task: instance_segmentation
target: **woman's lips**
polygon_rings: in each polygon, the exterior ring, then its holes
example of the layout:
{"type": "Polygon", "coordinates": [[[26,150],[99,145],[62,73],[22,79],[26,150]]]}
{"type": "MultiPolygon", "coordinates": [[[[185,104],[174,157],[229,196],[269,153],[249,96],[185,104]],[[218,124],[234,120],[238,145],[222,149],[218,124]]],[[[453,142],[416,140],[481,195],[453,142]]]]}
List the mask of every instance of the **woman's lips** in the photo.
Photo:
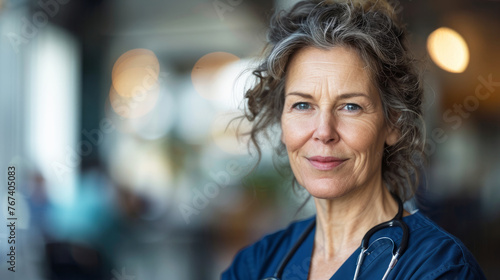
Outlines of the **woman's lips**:
{"type": "Polygon", "coordinates": [[[325,171],[330,170],[338,166],[347,160],[348,159],[343,159],[332,157],[312,156],[314,157],[309,157],[307,158],[313,167],[314,167],[319,170],[325,171]]]}

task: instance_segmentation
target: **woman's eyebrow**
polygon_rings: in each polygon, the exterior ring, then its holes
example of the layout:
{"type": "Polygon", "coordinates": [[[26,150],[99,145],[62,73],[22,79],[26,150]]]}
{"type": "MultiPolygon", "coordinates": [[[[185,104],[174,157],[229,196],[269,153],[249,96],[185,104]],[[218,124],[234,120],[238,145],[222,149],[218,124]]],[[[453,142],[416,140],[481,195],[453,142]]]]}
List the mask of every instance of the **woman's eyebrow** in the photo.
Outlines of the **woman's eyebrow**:
{"type": "Polygon", "coordinates": [[[347,99],[355,97],[364,97],[372,101],[372,97],[367,94],[363,93],[345,93],[338,96],[338,99],[347,99]]]}
{"type": "MultiPolygon", "coordinates": [[[[368,94],[362,93],[345,93],[340,95],[336,98],[341,100],[343,99],[347,99],[355,97],[364,97],[372,101],[372,99],[368,94]]],[[[285,96],[294,95],[302,97],[308,99],[313,99],[313,96],[309,94],[298,92],[289,92],[291,93],[286,93],[285,96]]]]}
{"type": "Polygon", "coordinates": [[[291,93],[287,93],[286,92],[285,97],[290,95],[294,95],[302,97],[308,99],[313,99],[312,95],[298,92],[289,92],[291,93]]]}

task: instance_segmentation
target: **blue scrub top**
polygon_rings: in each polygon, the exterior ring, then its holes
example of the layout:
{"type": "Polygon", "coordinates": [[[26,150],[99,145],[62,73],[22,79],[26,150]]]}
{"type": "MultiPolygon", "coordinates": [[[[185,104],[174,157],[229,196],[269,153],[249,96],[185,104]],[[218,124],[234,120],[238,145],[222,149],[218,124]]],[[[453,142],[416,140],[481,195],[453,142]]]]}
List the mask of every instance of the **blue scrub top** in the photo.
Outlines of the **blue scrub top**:
{"type": "MultiPolygon", "coordinates": [[[[481,269],[472,255],[458,239],[445,231],[419,212],[403,218],[409,228],[409,239],[408,248],[390,273],[388,279],[486,279],[481,269]]],[[[288,228],[266,236],[259,241],[241,250],[236,256],[232,264],[221,276],[221,280],[254,280],[273,276],[278,265],[306,228],[316,217],[314,216],[306,220],[292,223],[288,228]]],[[[402,230],[398,227],[384,229],[375,233],[370,240],[369,254],[365,256],[358,279],[382,279],[392,257],[392,241],[385,237],[392,239],[398,247],[402,237],[402,230]]],[[[302,280],[308,277],[316,226],[309,234],[286,266],[281,279],[286,280],[302,280]]],[[[360,248],[358,248],[344,263],[330,279],[353,279],[360,248]]]]}

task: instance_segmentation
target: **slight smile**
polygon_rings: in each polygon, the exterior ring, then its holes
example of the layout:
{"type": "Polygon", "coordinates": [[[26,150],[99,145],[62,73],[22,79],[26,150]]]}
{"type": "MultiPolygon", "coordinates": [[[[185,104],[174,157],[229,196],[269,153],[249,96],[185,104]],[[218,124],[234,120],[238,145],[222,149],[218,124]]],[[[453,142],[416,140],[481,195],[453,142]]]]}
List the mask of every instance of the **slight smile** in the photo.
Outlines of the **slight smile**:
{"type": "Polygon", "coordinates": [[[310,162],[312,166],[319,170],[324,171],[326,171],[331,170],[340,165],[348,159],[342,159],[334,157],[333,157],[312,156],[314,157],[306,157],[309,162],[310,162]]]}

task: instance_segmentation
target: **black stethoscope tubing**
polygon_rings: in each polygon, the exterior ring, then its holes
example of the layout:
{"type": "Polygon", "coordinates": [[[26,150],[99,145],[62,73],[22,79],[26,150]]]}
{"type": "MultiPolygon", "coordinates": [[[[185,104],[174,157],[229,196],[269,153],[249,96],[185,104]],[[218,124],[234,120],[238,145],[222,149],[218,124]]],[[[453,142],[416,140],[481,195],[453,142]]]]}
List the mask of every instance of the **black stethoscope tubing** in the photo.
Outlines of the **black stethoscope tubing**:
{"type": "MultiPolygon", "coordinates": [[[[398,248],[394,254],[399,258],[406,250],[408,245],[409,233],[408,227],[402,219],[403,213],[403,204],[400,198],[396,195],[392,194],[398,204],[398,211],[394,218],[390,221],[384,222],[375,226],[368,231],[363,238],[361,244],[361,250],[362,252],[366,251],[369,245],[369,241],[373,234],[380,230],[385,228],[398,226],[402,229],[403,233],[402,239],[398,248]]],[[[290,260],[306,238],[312,230],[316,224],[316,219],[313,220],[304,231],[291,249],[287,253],[278,266],[273,276],[266,278],[261,280],[278,280],[281,278],[284,269],[290,260]]],[[[359,261],[357,266],[360,264],[359,261]]]]}

